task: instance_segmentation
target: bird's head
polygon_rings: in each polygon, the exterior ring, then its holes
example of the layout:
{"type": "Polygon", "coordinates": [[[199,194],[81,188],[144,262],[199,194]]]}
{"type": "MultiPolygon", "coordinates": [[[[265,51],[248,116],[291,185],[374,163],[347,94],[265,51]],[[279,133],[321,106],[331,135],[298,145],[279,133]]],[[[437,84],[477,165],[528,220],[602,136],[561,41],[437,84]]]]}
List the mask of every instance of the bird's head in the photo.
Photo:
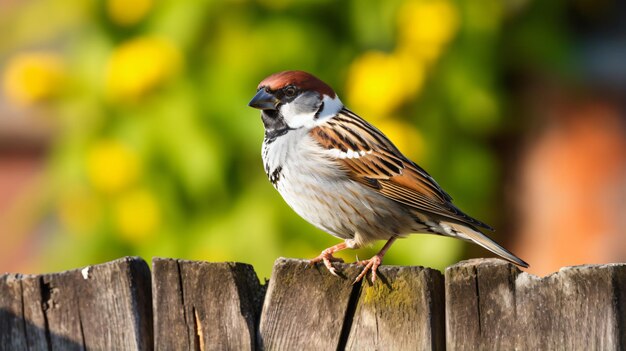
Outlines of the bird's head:
{"type": "Polygon", "coordinates": [[[303,128],[312,128],[326,119],[335,115],[342,109],[343,105],[331,87],[311,74],[301,71],[285,71],[271,75],[259,83],[256,94],[250,102],[248,106],[262,110],[262,119],[267,132],[303,128]]]}

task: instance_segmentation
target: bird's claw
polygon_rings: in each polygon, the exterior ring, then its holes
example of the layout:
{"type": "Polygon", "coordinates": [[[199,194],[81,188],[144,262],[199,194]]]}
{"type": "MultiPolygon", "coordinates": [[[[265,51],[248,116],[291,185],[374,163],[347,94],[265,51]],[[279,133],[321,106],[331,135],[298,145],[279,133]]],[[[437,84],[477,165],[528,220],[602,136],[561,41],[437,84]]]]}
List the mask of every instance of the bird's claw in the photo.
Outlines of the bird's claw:
{"type": "Polygon", "coordinates": [[[378,255],[374,255],[371,259],[367,260],[357,261],[356,264],[364,266],[363,270],[361,272],[354,281],[353,284],[357,283],[364,278],[367,272],[371,270],[371,282],[374,283],[377,277],[377,269],[380,265],[383,259],[378,255]]]}
{"type": "Polygon", "coordinates": [[[323,251],[319,256],[309,260],[308,265],[311,266],[321,261],[331,274],[335,276],[338,276],[336,268],[332,265],[332,262],[338,262],[343,263],[344,261],[343,259],[335,257],[330,253],[325,252],[323,251]]]}
{"type": "Polygon", "coordinates": [[[332,266],[329,268],[327,265],[328,270],[332,275],[337,276],[339,275],[336,272],[336,268],[332,266]]]}

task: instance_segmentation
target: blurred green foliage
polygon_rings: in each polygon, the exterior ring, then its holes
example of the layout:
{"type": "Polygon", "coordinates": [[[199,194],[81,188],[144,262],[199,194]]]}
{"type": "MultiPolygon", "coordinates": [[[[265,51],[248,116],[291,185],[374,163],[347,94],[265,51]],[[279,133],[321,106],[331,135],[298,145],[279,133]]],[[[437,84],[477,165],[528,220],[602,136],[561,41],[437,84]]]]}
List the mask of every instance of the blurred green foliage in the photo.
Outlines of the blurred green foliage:
{"type": "MultiPolygon", "coordinates": [[[[215,261],[229,260],[253,263],[260,276],[269,276],[273,260],[280,256],[312,257],[338,240],[312,227],[293,213],[265,178],[259,152],[264,133],[258,112],[246,107],[260,79],[280,70],[299,69],[312,72],[333,86],[349,107],[387,132],[404,152],[429,171],[468,213],[490,223],[497,222],[496,193],[501,176],[498,163],[488,140],[504,126],[503,101],[499,88],[499,53],[503,22],[512,10],[502,1],[401,0],[301,1],[280,0],[240,1],[130,1],[41,0],[18,2],[1,16],[0,28],[13,34],[0,40],[0,50],[5,56],[4,91],[12,101],[27,108],[46,108],[58,128],[49,154],[46,217],[52,220],[54,230],[47,238],[41,264],[48,270],[64,269],[129,255],[177,257],[215,261]]],[[[460,258],[463,244],[450,238],[413,236],[396,244],[385,259],[387,264],[426,265],[442,268],[460,258]]],[[[373,253],[375,248],[357,251],[362,258],[373,253]]],[[[354,251],[342,255],[352,262],[354,251]]]]}

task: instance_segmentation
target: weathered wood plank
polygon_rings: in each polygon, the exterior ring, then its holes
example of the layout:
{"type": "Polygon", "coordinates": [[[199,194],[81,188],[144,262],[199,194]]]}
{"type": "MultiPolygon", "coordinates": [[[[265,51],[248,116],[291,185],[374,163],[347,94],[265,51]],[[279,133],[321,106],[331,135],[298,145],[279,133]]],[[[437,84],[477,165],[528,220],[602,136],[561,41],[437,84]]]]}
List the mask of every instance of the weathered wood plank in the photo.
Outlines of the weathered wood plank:
{"type": "Polygon", "coordinates": [[[239,263],[215,263],[155,258],[153,262],[153,278],[155,350],[251,350],[255,348],[256,340],[256,331],[263,295],[263,290],[251,265],[239,263]]]}
{"type": "Polygon", "coordinates": [[[27,349],[27,341],[26,326],[22,317],[23,313],[23,305],[22,292],[21,275],[17,274],[5,274],[0,277],[0,345],[9,345],[17,349],[27,349]]]}
{"type": "Polygon", "coordinates": [[[345,345],[350,327],[346,324],[351,320],[360,284],[351,285],[360,270],[356,265],[336,264],[340,277],[332,275],[320,264],[311,267],[303,260],[279,258],[275,263],[265,299],[259,329],[260,333],[259,348],[267,350],[330,350],[341,349],[345,345]]]}
{"type": "Polygon", "coordinates": [[[56,350],[82,350],[86,349],[103,350],[150,350],[152,346],[152,328],[149,268],[145,262],[139,258],[128,257],[111,262],[66,272],[36,276],[4,275],[0,278],[0,333],[0,344],[7,349],[56,350]]]}
{"type": "Polygon", "coordinates": [[[513,265],[497,259],[481,259],[462,262],[446,269],[446,294],[447,346],[449,350],[506,349],[533,350],[623,350],[626,346],[626,264],[584,266],[565,268],[547,277],[540,278],[521,272],[513,265]]]}
{"type": "Polygon", "coordinates": [[[342,277],[331,276],[322,265],[308,267],[306,261],[285,259],[277,260],[260,317],[263,290],[251,266],[237,263],[211,263],[155,258],[152,290],[149,271],[145,262],[137,258],[125,258],[80,270],[44,275],[0,274],[0,350],[67,350],[102,349],[123,350],[178,349],[351,349],[432,349],[467,350],[497,349],[586,350],[621,350],[626,348],[626,264],[569,267],[542,279],[532,276],[501,260],[487,259],[466,261],[448,268],[445,275],[445,313],[442,275],[437,271],[420,267],[380,267],[377,283],[351,284],[361,268],[354,265],[337,264],[342,277]]]}
{"type": "Polygon", "coordinates": [[[442,274],[436,270],[420,267],[380,266],[378,275],[379,279],[374,283],[367,281],[363,283],[359,297],[348,340],[346,350],[445,350],[444,291],[444,283],[442,274]]]}

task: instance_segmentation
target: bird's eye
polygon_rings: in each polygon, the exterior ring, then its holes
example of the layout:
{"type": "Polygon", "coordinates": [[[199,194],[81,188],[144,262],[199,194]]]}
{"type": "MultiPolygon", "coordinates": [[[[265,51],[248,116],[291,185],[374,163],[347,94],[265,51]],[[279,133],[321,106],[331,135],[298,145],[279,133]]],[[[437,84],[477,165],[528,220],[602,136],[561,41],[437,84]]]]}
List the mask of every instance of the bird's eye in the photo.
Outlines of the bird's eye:
{"type": "Polygon", "coordinates": [[[296,95],[296,90],[295,88],[290,86],[285,89],[284,92],[287,97],[292,97],[296,95]]]}

